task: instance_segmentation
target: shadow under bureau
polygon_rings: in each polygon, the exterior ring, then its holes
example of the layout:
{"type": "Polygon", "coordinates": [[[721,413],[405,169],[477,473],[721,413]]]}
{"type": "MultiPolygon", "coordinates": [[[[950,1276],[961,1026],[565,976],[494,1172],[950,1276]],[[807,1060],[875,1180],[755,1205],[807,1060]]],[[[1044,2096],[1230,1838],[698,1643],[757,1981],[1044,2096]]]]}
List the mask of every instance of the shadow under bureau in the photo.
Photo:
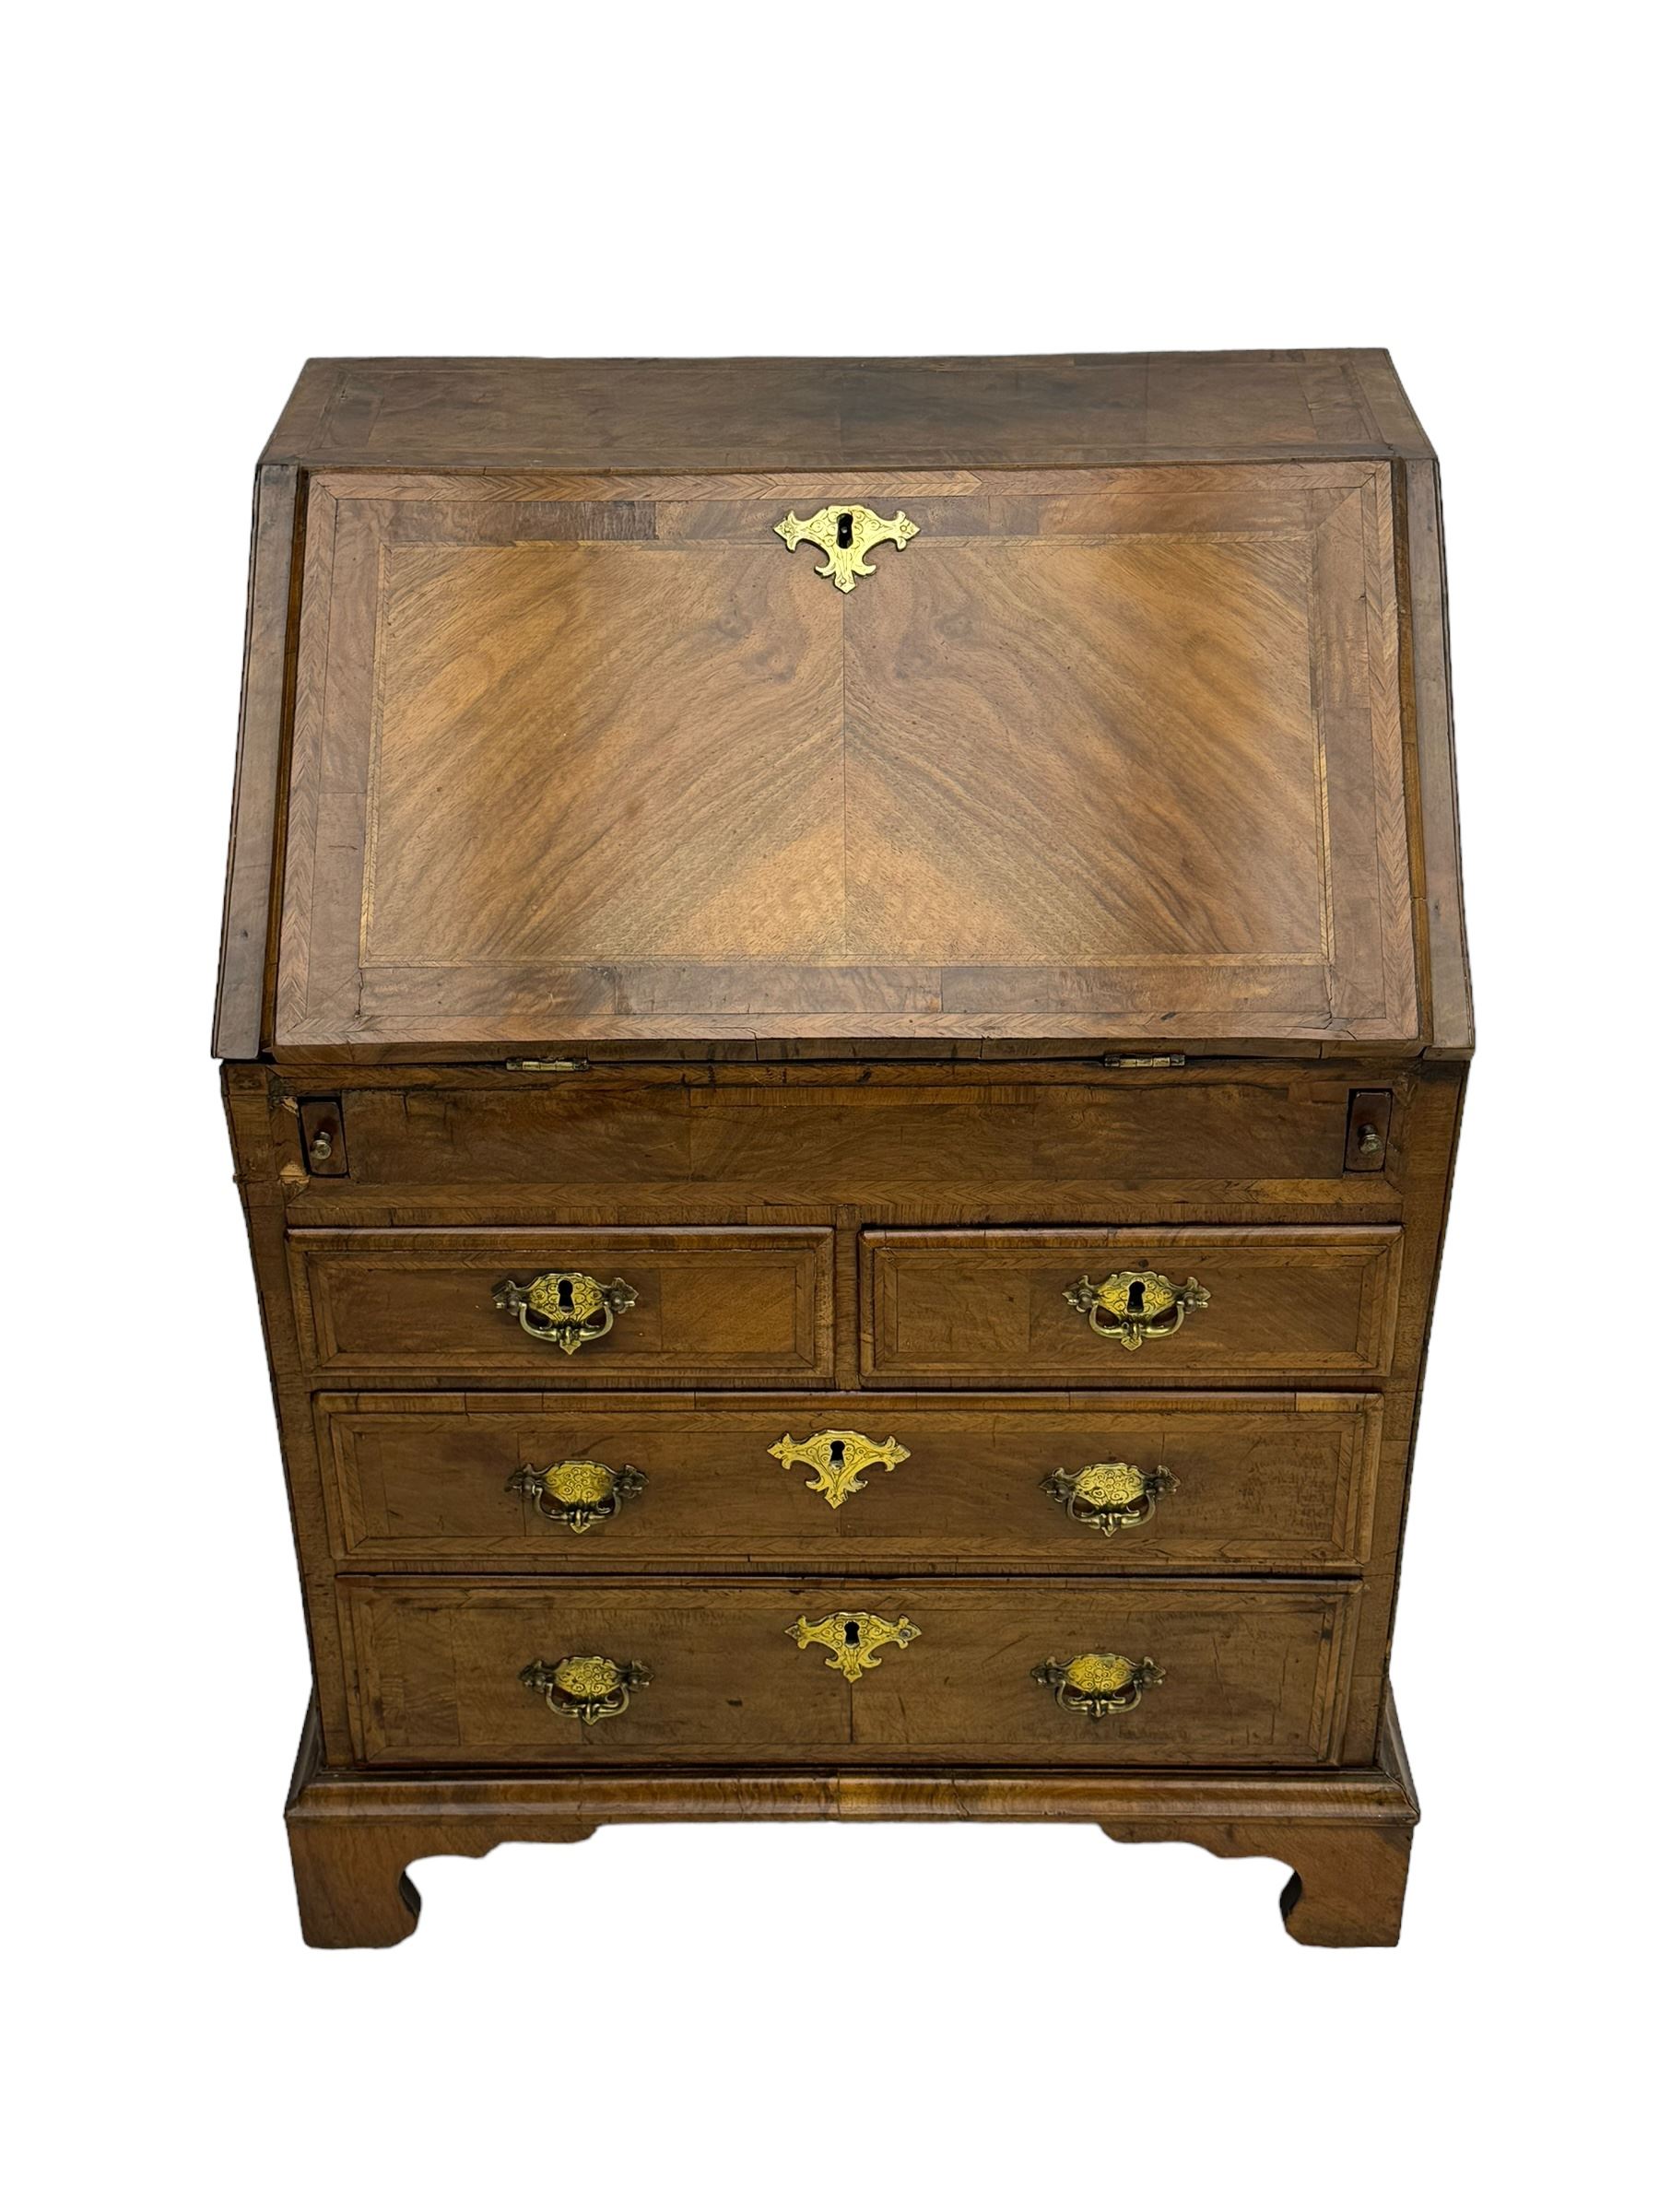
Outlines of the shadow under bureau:
{"type": "Polygon", "coordinates": [[[244,697],[216,1041],[274,1379],[316,1682],[287,1817],[308,1941],[385,1945],[414,1927],[411,1862],[642,1819],[1057,1818],[1287,1864],[1289,1932],[1321,1945],[1395,1939],[1416,1809],[1387,1684],[1396,1573],[1428,1326],[1472,1030],[1461,920],[1435,463],[1384,354],[1351,352],[833,362],[312,361],[258,470],[244,697]]]}

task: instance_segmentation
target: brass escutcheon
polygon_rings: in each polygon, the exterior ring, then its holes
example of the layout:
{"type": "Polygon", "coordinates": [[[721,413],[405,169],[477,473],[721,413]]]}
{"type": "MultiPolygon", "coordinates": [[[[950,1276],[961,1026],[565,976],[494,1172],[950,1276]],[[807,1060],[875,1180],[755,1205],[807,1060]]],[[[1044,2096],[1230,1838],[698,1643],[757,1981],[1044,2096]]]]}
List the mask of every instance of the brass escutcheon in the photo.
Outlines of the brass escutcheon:
{"type": "Polygon", "coordinates": [[[556,1269],[540,1275],[524,1286],[509,1278],[495,1287],[493,1295],[496,1307],[515,1315],[525,1333],[571,1355],[611,1330],[617,1314],[629,1311],[637,1303],[638,1293],[618,1277],[606,1285],[581,1271],[556,1269]]]}
{"type": "Polygon", "coordinates": [[[1126,1712],[1139,1704],[1144,1690],[1164,1681],[1163,1670],[1148,1657],[1135,1662],[1112,1653],[1086,1653],[1065,1663],[1053,1659],[1032,1669],[1032,1678],[1042,1687],[1053,1689],[1056,1702],[1065,1711],[1084,1713],[1096,1723],[1107,1713],[1126,1712]]]}
{"type": "Polygon", "coordinates": [[[1181,1328],[1188,1313],[1208,1306],[1210,1293],[1193,1277],[1180,1287],[1164,1275],[1147,1269],[1117,1272],[1094,1284],[1086,1275],[1064,1293],[1067,1302],[1088,1321],[1095,1333],[1119,1342],[1126,1349],[1137,1348],[1147,1340],[1170,1336],[1181,1328]]]}
{"type": "Polygon", "coordinates": [[[889,523],[861,504],[828,505],[803,522],[792,512],[772,527],[792,553],[804,538],[826,553],[828,559],[815,572],[830,580],[843,594],[855,589],[857,578],[877,573],[863,557],[877,544],[891,541],[900,551],[919,532],[900,510],[889,523]]]}
{"type": "Polygon", "coordinates": [[[785,1631],[803,1652],[809,1643],[823,1645],[830,1652],[825,1665],[838,1670],[854,1685],[865,1672],[876,1669],[881,1663],[875,1652],[891,1643],[902,1649],[921,1634],[920,1629],[902,1615],[894,1622],[865,1612],[841,1611],[809,1625],[804,1615],[785,1631]]]}
{"type": "Polygon", "coordinates": [[[606,1718],[620,1714],[628,1709],[631,1691],[646,1687],[652,1679],[649,1668],[636,1663],[614,1661],[600,1654],[569,1656],[553,1662],[535,1660],[520,1672],[521,1684],[543,1697],[550,1711],[590,1726],[606,1718]]]}
{"type": "Polygon", "coordinates": [[[865,1470],[878,1464],[890,1471],[910,1457],[909,1452],[891,1436],[879,1445],[858,1431],[820,1431],[798,1443],[787,1433],[768,1451],[785,1469],[800,1462],[816,1469],[818,1478],[804,1485],[808,1490],[824,1496],[832,1510],[837,1509],[851,1496],[869,1486],[860,1478],[865,1470]]]}
{"type": "Polygon", "coordinates": [[[1156,1512],[1158,1500],[1179,1488],[1175,1476],[1161,1465],[1147,1475],[1125,1462],[1090,1464],[1072,1475],[1059,1467],[1042,1480],[1041,1487],[1048,1495],[1064,1504],[1069,1516],[1110,1536],[1149,1521],[1156,1512]]]}
{"type": "Polygon", "coordinates": [[[628,1464],[616,1470],[601,1462],[578,1460],[557,1463],[539,1471],[525,1464],[509,1480],[505,1488],[532,1500],[541,1516],[579,1535],[598,1523],[616,1517],[625,1502],[639,1496],[647,1481],[644,1472],[628,1464]]]}

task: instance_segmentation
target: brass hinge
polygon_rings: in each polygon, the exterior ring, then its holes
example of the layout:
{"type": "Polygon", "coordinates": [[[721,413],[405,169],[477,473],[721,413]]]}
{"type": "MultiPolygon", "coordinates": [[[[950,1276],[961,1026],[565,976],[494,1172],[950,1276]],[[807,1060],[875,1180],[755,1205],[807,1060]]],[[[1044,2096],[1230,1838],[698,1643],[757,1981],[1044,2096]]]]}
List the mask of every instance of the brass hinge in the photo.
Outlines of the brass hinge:
{"type": "Polygon", "coordinates": [[[1176,1053],[1155,1055],[1108,1054],[1102,1054],[1100,1064],[1107,1068],[1137,1069],[1160,1069],[1183,1067],[1188,1062],[1185,1053],[1176,1053]]]}
{"type": "Polygon", "coordinates": [[[509,1059],[504,1065],[508,1070],[515,1072],[551,1073],[567,1073],[582,1072],[589,1069],[591,1063],[586,1058],[509,1059]]]}

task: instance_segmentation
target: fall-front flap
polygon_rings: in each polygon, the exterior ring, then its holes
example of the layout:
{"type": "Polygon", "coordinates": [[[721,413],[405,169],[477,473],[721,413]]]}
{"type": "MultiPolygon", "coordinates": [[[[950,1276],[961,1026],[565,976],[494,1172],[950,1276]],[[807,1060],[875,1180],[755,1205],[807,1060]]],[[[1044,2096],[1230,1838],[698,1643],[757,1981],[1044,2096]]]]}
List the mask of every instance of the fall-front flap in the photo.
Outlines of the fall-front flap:
{"type": "Polygon", "coordinates": [[[419,1048],[475,1053],[557,1040],[1111,1038],[1409,1042],[1418,1036],[1390,469],[1352,461],[1070,471],[660,479],[319,474],[308,484],[275,1035],[277,1053],[419,1048]]]}

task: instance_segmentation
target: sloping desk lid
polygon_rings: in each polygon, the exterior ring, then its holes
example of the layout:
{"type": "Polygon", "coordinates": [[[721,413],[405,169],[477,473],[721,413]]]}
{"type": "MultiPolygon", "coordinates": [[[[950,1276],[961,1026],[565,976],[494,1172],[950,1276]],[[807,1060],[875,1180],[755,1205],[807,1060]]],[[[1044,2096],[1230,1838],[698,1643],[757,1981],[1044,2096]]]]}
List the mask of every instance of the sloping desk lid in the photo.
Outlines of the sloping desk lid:
{"type": "Polygon", "coordinates": [[[1096,1041],[1236,1050],[1416,1046],[1420,1039],[1393,478],[1386,459],[1356,457],[1114,466],[673,472],[314,468],[299,480],[302,534],[273,1030],[278,1056],[492,1057],[610,1040],[1096,1041]]]}

